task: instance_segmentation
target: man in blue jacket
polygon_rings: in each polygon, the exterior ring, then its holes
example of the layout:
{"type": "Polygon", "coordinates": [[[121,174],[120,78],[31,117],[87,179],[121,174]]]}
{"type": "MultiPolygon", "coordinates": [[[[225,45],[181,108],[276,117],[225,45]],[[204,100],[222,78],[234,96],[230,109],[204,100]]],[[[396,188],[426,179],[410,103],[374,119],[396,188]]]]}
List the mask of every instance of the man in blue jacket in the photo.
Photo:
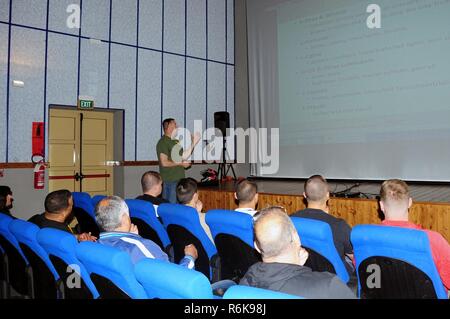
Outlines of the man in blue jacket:
{"type": "MultiPolygon", "coordinates": [[[[102,244],[117,248],[126,252],[129,254],[134,264],[144,258],[151,258],[169,261],[167,254],[163,252],[159,246],[152,241],[139,236],[137,227],[131,223],[129,215],[129,210],[124,200],[116,196],[110,196],[100,201],[97,205],[95,210],[96,220],[101,230],[100,237],[98,242],[102,244]]],[[[191,244],[185,247],[185,256],[180,262],[181,265],[190,269],[194,269],[198,254],[195,246],[191,244]]]]}

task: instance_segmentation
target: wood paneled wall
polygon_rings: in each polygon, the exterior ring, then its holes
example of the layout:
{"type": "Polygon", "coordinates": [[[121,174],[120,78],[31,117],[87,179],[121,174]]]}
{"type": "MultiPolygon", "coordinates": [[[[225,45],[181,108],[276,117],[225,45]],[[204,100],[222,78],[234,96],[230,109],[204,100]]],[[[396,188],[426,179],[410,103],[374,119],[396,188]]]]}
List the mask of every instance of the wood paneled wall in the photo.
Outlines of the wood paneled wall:
{"type": "MultiPolygon", "coordinates": [[[[379,212],[379,206],[377,200],[359,199],[354,199],[332,198],[329,203],[331,214],[347,221],[352,226],[360,224],[379,224],[381,221],[381,216],[379,212]]],[[[410,221],[414,223],[419,224],[424,228],[436,231],[440,233],[450,242],[450,204],[440,203],[431,203],[420,202],[414,203],[410,211],[410,221]]],[[[199,192],[200,199],[203,203],[205,211],[212,209],[233,209],[237,207],[233,191],[223,191],[207,189],[200,189],[199,192]]],[[[271,194],[260,193],[258,207],[261,209],[270,206],[277,205],[285,207],[289,214],[305,208],[305,204],[302,196],[271,194]]]]}

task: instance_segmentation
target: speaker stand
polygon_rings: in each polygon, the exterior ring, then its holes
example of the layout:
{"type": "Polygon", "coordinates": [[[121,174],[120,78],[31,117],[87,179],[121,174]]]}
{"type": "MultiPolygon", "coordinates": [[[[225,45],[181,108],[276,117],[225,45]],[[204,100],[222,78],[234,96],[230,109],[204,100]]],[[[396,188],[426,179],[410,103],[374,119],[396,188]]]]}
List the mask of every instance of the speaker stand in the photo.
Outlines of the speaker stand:
{"type": "Polygon", "coordinates": [[[219,181],[220,183],[224,178],[225,180],[228,176],[229,171],[231,170],[233,175],[233,179],[236,180],[236,176],[234,168],[232,163],[227,163],[226,160],[227,151],[226,144],[226,138],[224,135],[222,155],[222,161],[219,165],[218,169],[219,181]]]}

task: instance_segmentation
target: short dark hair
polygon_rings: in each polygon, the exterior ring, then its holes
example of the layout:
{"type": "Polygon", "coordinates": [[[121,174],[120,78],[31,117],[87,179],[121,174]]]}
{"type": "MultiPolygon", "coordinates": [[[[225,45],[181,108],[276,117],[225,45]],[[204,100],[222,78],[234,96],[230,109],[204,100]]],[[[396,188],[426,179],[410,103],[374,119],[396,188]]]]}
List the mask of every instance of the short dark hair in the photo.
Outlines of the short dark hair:
{"type": "Polygon", "coordinates": [[[175,119],[173,118],[167,118],[162,122],[162,126],[164,130],[166,130],[169,124],[173,121],[175,121],[175,119]]]}
{"type": "Polygon", "coordinates": [[[44,205],[47,213],[57,214],[66,209],[69,207],[69,201],[72,196],[72,193],[68,190],[65,189],[61,190],[53,191],[46,196],[44,205]]]}
{"type": "Polygon", "coordinates": [[[240,202],[247,203],[253,200],[256,195],[258,191],[257,186],[257,184],[247,179],[244,179],[238,183],[235,190],[237,199],[240,202]]]}
{"type": "Polygon", "coordinates": [[[145,192],[149,191],[151,189],[162,181],[161,177],[159,173],[154,171],[147,171],[142,175],[141,180],[142,191],[145,192]]]}
{"type": "Polygon", "coordinates": [[[195,193],[197,193],[198,189],[196,180],[192,178],[184,178],[179,181],[177,185],[176,190],[177,199],[180,204],[185,204],[189,203],[192,199],[195,193]]]}
{"type": "Polygon", "coordinates": [[[2,211],[8,208],[6,208],[7,198],[7,194],[5,197],[5,195],[0,193],[0,211],[2,211]]]}
{"type": "Polygon", "coordinates": [[[311,201],[315,202],[320,201],[325,199],[329,190],[328,183],[325,178],[320,175],[313,175],[305,182],[304,186],[304,190],[306,197],[307,201],[311,201]]]}
{"type": "Polygon", "coordinates": [[[0,195],[6,196],[5,197],[6,199],[7,195],[12,195],[12,192],[10,187],[8,186],[3,185],[1,186],[0,187],[0,195]]]}

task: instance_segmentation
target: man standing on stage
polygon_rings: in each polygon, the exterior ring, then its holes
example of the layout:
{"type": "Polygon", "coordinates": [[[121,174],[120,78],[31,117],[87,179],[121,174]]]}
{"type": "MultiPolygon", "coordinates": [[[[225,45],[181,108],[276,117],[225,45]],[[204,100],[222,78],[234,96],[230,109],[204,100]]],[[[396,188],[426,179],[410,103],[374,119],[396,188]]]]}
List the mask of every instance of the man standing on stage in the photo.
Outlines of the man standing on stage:
{"type": "Polygon", "coordinates": [[[172,203],[176,203],[176,186],[179,180],[185,178],[185,170],[191,166],[191,162],[187,160],[191,155],[196,145],[197,145],[201,138],[200,133],[195,133],[192,138],[192,142],[189,148],[185,150],[179,145],[180,141],[174,138],[177,128],[177,123],[172,117],[164,120],[162,124],[164,132],[164,134],[157,144],[157,153],[159,162],[160,174],[163,181],[163,189],[162,196],[164,198],[172,203]]]}

